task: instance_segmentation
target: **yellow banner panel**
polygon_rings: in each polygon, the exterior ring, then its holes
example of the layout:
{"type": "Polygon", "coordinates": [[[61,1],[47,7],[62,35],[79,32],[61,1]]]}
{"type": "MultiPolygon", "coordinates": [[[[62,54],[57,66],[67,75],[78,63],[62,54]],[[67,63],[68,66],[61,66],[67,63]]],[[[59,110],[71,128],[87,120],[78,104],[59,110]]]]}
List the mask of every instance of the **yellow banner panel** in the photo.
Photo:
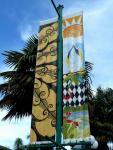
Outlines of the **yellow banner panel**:
{"type": "Polygon", "coordinates": [[[31,125],[30,142],[43,141],[46,136],[51,137],[52,137],[55,135],[56,115],[56,76],[57,70],[56,66],[57,56],[57,36],[58,24],[56,23],[52,23],[50,24],[41,25],[40,27],[39,36],[38,50],[37,54],[36,69],[35,77],[34,90],[33,100],[32,111],[32,121],[31,125]]]}

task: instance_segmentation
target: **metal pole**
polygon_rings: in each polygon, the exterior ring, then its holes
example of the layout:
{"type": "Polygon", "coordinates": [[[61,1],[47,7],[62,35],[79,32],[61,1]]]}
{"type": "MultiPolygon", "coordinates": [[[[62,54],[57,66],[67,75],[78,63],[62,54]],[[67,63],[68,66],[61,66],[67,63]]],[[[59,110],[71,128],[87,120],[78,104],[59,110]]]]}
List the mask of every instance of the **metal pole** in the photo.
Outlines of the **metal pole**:
{"type": "MultiPolygon", "coordinates": [[[[53,0],[51,0],[52,3],[58,15],[58,44],[57,59],[57,69],[58,67],[57,72],[57,96],[56,100],[57,98],[56,103],[56,144],[57,142],[59,146],[60,144],[61,146],[61,141],[62,125],[62,121],[63,113],[62,109],[64,108],[62,108],[63,104],[62,106],[63,96],[63,46],[62,31],[62,12],[63,6],[61,5],[60,4],[57,8],[53,0]]],[[[60,148],[58,145],[58,148],[56,149],[60,149],[60,148]]]]}
{"type": "Polygon", "coordinates": [[[55,7],[55,9],[57,13],[59,17],[60,15],[56,6],[53,0],[50,1],[52,2],[54,9],[55,7]]]}
{"type": "MultiPolygon", "coordinates": [[[[59,16],[58,17],[58,45],[57,60],[57,68],[58,66],[57,73],[57,99],[56,114],[56,142],[60,145],[61,145],[61,141],[62,125],[62,121],[63,113],[62,109],[64,108],[62,108],[63,104],[62,106],[63,96],[63,46],[62,31],[62,12],[63,6],[61,5],[60,4],[57,8],[59,16]]],[[[61,148],[60,147],[58,148],[57,149],[57,150],[61,148]]]]}

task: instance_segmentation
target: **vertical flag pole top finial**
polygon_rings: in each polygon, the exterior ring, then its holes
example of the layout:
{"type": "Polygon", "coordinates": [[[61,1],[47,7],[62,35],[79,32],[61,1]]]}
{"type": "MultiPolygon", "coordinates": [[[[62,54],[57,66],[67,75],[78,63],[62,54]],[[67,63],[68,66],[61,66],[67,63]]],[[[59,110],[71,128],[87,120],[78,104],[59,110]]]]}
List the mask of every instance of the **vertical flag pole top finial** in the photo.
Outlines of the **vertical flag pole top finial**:
{"type": "Polygon", "coordinates": [[[51,0],[52,3],[54,8],[55,8],[56,11],[58,15],[58,17],[60,17],[60,13],[58,12],[58,8],[61,7],[63,8],[63,5],[58,5],[58,7],[56,6],[53,0],[51,0]]]}

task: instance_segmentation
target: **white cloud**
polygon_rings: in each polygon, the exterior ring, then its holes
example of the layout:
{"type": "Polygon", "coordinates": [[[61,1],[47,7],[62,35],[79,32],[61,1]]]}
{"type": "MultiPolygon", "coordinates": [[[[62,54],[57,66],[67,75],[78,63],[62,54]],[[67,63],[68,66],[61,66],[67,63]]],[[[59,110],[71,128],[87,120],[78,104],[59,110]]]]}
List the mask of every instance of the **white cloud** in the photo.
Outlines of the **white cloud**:
{"type": "Polygon", "coordinates": [[[18,29],[18,30],[20,34],[21,39],[24,41],[28,40],[28,38],[34,34],[37,34],[38,32],[38,23],[39,25],[38,21],[31,20],[31,22],[30,20],[28,24],[28,21],[23,21],[23,22],[19,24],[18,29]]]}
{"type": "Polygon", "coordinates": [[[84,33],[85,41],[84,39],[86,61],[87,60],[94,63],[93,75],[94,73],[93,84],[94,88],[98,87],[100,85],[103,87],[109,87],[113,88],[113,83],[112,85],[113,78],[112,80],[113,72],[113,62],[112,55],[113,57],[112,43],[113,31],[112,26],[113,22],[111,19],[113,16],[113,12],[111,12],[113,5],[113,1],[107,1],[105,6],[104,4],[102,7],[99,11],[94,11],[86,13],[84,17],[84,33]]]}
{"type": "Polygon", "coordinates": [[[29,24],[25,26],[21,26],[20,33],[22,40],[25,41],[33,34],[33,29],[32,25],[29,24]]]}
{"type": "Polygon", "coordinates": [[[83,12],[86,13],[88,14],[86,15],[94,15],[101,14],[105,11],[108,10],[109,7],[113,4],[113,0],[94,0],[96,1],[88,0],[84,0],[86,1],[80,0],[82,1],[71,1],[69,5],[64,5],[64,9],[63,12],[64,10],[64,15],[67,15],[72,14],[81,10],[85,11],[83,12]]]}
{"type": "Polygon", "coordinates": [[[113,0],[101,0],[97,2],[96,1],[95,8],[93,9],[88,10],[90,11],[86,11],[87,15],[92,16],[92,15],[96,15],[97,16],[98,14],[98,18],[100,14],[101,15],[107,10],[108,12],[108,10],[111,6],[112,4],[113,6],[113,0]],[[100,3],[99,4],[99,2],[100,2],[100,3]]]}
{"type": "MultiPolygon", "coordinates": [[[[1,142],[3,146],[7,146],[11,148],[13,148],[13,146],[15,139],[19,137],[19,138],[23,138],[22,139],[24,143],[24,144],[28,144],[29,142],[29,140],[27,140],[27,135],[31,134],[30,133],[31,121],[31,117],[26,117],[20,120],[17,120],[13,119],[10,121],[6,120],[8,121],[0,121],[0,144],[1,142]]],[[[2,111],[1,113],[0,111],[0,120],[2,119],[7,112],[6,111],[2,111]]]]}

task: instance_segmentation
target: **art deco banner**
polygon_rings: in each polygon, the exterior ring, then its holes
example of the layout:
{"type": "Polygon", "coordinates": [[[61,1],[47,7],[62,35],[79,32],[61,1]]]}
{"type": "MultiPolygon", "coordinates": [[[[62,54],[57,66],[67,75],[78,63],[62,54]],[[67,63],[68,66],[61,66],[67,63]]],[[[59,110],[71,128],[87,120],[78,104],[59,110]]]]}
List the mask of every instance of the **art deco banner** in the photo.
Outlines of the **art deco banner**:
{"type": "Polygon", "coordinates": [[[77,140],[86,138],[86,137],[90,136],[89,121],[88,109],[87,100],[87,92],[86,94],[87,87],[86,83],[84,79],[84,75],[85,63],[84,54],[83,35],[83,17],[82,13],[80,13],[72,16],[63,20],[63,136],[65,140],[67,139],[72,141],[73,139],[75,142],[75,138],[77,140]]]}
{"type": "MultiPolygon", "coordinates": [[[[87,137],[90,135],[89,124],[88,108],[87,103],[87,97],[86,93],[87,87],[86,83],[84,79],[84,57],[83,34],[83,20],[82,13],[80,13],[63,19],[63,134],[64,140],[73,140],[87,137]]],[[[58,23],[54,21],[46,21],[40,26],[39,35],[39,39],[37,56],[36,69],[35,80],[34,91],[32,111],[32,121],[30,137],[31,143],[37,141],[43,141],[45,136],[54,137],[55,133],[56,117],[56,94],[57,72],[57,45],[58,27],[58,23]]]]}
{"type": "Polygon", "coordinates": [[[56,75],[57,69],[56,65],[57,55],[57,35],[58,27],[57,23],[53,23],[49,24],[48,23],[40,26],[39,37],[38,50],[37,54],[36,69],[35,77],[34,92],[33,100],[32,113],[32,119],[31,128],[30,139],[31,143],[37,141],[39,141],[48,140],[43,138],[46,136],[52,137],[55,135],[56,107],[56,75]]]}

